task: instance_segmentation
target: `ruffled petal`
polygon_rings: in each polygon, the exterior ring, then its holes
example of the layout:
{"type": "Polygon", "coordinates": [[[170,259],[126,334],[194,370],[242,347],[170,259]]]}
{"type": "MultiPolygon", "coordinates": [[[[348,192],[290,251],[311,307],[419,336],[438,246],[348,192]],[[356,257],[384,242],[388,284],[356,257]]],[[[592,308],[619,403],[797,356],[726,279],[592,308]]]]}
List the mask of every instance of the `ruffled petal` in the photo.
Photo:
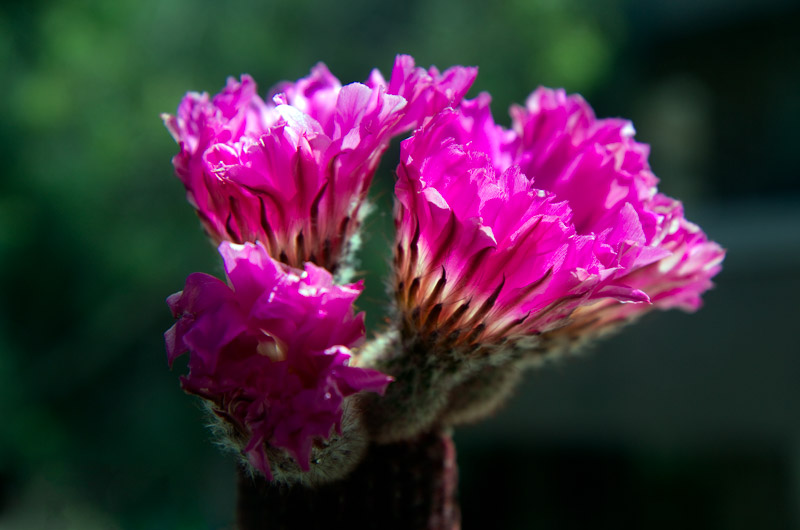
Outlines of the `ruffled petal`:
{"type": "Polygon", "coordinates": [[[363,216],[362,206],[376,168],[392,137],[408,130],[445,107],[458,104],[474,78],[475,69],[456,67],[440,75],[437,70],[416,68],[411,57],[399,56],[388,85],[379,74],[372,74],[366,84],[354,83],[343,86],[322,63],[315,66],[308,77],[275,86],[267,103],[257,96],[255,82],[246,74],[238,81],[230,77],[224,89],[211,99],[207,94],[187,93],[175,116],[164,116],[165,125],[181,147],[173,161],[177,174],[187,189],[187,196],[213,242],[260,242],[274,258],[297,268],[310,261],[333,271],[349,259],[347,253],[363,216]]]}
{"type": "Polygon", "coordinates": [[[657,180],[647,164],[648,147],[633,140],[634,129],[625,119],[598,120],[581,96],[569,96],[562,90],[539,89],[530,96],[525,107],[512,107],[513,128],[508,131],[495,124],[489,109],[489,95],[463,101],[459,108],[443,110],[403,143],[396,190],[397,200],[396,295],[408,328],[435,338],[456,332],[469,335],[472,344],[505,342],[510,336],[535,335],[567,325],[592,313],[584,307],[603,308],[604,315],[636,315],[652,307],[696,308],[700,293],[710,286],[710,277],[717,273],[724,252],[685,220],[679,204],[656,193],[657,180]]]}
{"type": "Polygon", "coordinates": [[[167,300],[178,322],[165,334],[169,363],[188,350],[190,373],[182,378],[183,389],[211,402],[214,411],[248,441],[243,450],[252,465],[271,478],[266,444],[287,450],[304,470],[308,470],[310,449],[315,438],[326,438],[341,425],[343,399],[360,391],[383,392],[392,378],[373,370],[349,366],[352,348],[364,339],[363,313],[356,315],[352,305],[363,288],[361,284],[335,285],[330,273],[309,263],[304,272],[271,259],[263,245],[248,243],[241,245],[222,242],[220,249],[229,285],[205,274],[191,274],[184,290],[167,300]]]}

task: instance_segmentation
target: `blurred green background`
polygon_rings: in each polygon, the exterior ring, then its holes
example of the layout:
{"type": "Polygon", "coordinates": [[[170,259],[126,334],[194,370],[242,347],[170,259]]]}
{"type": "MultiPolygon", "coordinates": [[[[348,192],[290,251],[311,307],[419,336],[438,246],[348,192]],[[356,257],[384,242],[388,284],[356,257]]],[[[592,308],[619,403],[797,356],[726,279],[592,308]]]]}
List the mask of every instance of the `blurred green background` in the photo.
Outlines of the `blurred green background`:
{"type": "MultiPolygon", "coordinates": [[[[0,528],[141,529],[227,528],[233,517],[234,463],[211,445],[196,401],[180,392],[178,378],[186,364],[167,369],[161,334],[172,322],[164,301],[193,271],[222,272],[215,251],[205,239],[169,162],[178,149],[158,118],[160,112],[173,112],[186,90],[218,91],[228,75],[253,74],[263,95],[278,80],[295,80],[321,60],[345,83],[365,79],[373,66],[389,74],[395,53],[411,53],[422,66],[479,65],[480,73],[471,94],[490,90],[497,122],[508,123],[505,110],[541,83],[584,94],[600,115],[632,118],[640,140],[653,144],[651,162],[665,192],[686,202],[687,215],[730,251],[725,267],[700,314],[654,314],[583,356],[530,374],[509,407],[485,423],[458,431],[464,528],[719,528],[800,529],[800,350],[796,336],[800,282],[800,189],[797,166],[800,114],[800,5],[790,0],[539,1],[417,0],[381,3],[363,0],[290,2],[155,0],[2,2],[0,22],[0,342],[0,528]]],[[[376,178],[374,196],[381,206],[367,223],[368,243],[362,254],[367,290],[360,300],[373,330],[381,322],[385,268],[391,234],[390,202],[397,148],[394,144],[376,178]]]]}

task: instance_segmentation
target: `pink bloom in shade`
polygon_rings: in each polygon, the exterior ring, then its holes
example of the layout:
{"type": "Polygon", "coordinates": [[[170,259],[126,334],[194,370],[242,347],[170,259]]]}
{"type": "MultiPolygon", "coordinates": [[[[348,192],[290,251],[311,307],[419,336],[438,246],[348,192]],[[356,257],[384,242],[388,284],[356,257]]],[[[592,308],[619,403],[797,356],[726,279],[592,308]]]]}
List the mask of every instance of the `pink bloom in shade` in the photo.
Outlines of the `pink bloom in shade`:
{"type": "Polygon", "coordinates": [[[493,123],[486,94],[436,116],[403,144],[396,188],[397,203],[396,293],[407,330],[464,345],[478,352],[480,344],[497,344],[509,338],[536,335],[566,325],[577,309],[602,299],[619,306],[695,307],[722,260],[722,251],[684,218],[680,204],[655,193],[657,180],[647,165],[647,146],[632,141],[633,127],[624,120],[598,120],[580,96],[568,96],[562,91],[539,89],[530,96],[526,108],[512,108],[513,130],[506,130],[493,123]]]}
{"type": "Polygon", "coordinates": [[[265,444],[287,450],[303,470],[308,470],[310,450],[315,439],[329,438],[334,428],[340,433],[343,401],[346,397],[362,391],[383,393],[391,378],[377,371],[350,366],[351,348],[364,339],[364,313],[354,314],[353,303],[362,290],[361,284],[337,286],[327,271],[308,263],[303,272],[272,260],[261,243],[240,245],[224,242],[218,247],[224,261],[228,284],[206,274],[194,273],[188,277],[184,290],[169,297],[167,301],[177,321],[165,334],[168,362],[189,351],[189,374],[181,378],[184,390],[208,400],[214,410],[244,441],[243,450],[251,464],[270,479],[271,475],[265,444]]]}
{"type": "Polygon", "coordinates": [[[612,298],[601,299],[594,304],[579,308],[572,316],[572,323],[565,328],[566,333],[578,328],[584,329],[588,327],[601,331],[617,324],[637,317],[655,308],[666,310],[676,307],[692,313],[702,305],[701,294],[713,286],[711,280],[720,270],[726,252],[716,243],[709,240],[699,227],[684,218],[681,203],[659,193],[648,204],[648,208],[662,216],[659,232],[653,244],[670,252],[668,256],[652,264],[636,269],[622,276],[621,281],[648,294],[651,304],[624,304],[612,298]]]}
{"type": "Polygon", "coordinates": [[[599,291],[600,295],[611,294],[590,308],[583,307],[572,317],[576,325],[584,325],[595,319],[606,324],[634,317],[653,308],[667,309],[678,307],[688,311],[696,310],[701,304],[700,295],[712,286],[711,278],[718,273],[725,253],[721,247],[707,238],[700,228],[685,219],[681,203],[657,192],[658,179],[652,174],[648,162],[649,146],[633,141],[635,131],[630,121],[619,119],[597,119],[589,105],[578,95],[566,95],[565,91],[539,88],[528,98],[525,108],[512,106],[511,113],[515,140],[511,149],[513,161],[536,185],[567,201],[574,212],[573,221],[579,234],[595,234],[600,245],[598,256],[606,266],[615,266],[616,270],[599,291]],[[638,292],[648,295],[646,300],[626,300],[618,294],[638,292]],[[639,301],[644,303],[624,304],[628,301],[639,301]],[[605,307],[601,315],[595,311],[605,307]]]}
{"type": "Polygon", "coordinates": [[[616,289],[622,292],[634,293],[624,282],[615,281],[632,270],[651,264],[670,254],[656,243],[662,219],[648,204],[656,192],[657,179],[650,170],[647,160],[649,146],[633,141],[634,128],[629,121],[618,119],[596,119],[590,106],[578,95],[567,96],[563,89],[553,90],[540,87],[529,96],[525,108],[516,106],[511,109],[513,128],[516,137],[509,147],[510,159],[538,188],[554,194],[558,199],[567,201],[573,213],[572,222],[579,234],[596,236],[598,243],[598,256],[606,266],[616,268],[612,278],[605,282],[606,290],[616,289]]]}
{"type": "Polygon", "coordinates": [[[475,69],[456,67],[442,74],[414,67],[412,58],[400,55],[388,84],[374,71],[367,84],[354,83],[344,86],[320,62],[308,76],[293,83],[282,83],[273,90],[271,99],[265,102],[257,95],[255,82],[245,74],[239,82],[231,78],[221,93],[211,98],[206,94],[189,93],[181,103],[176,116],[164,116],[165,124],[181,147],[172,162],[187,191],[187,196],[214,242],[229,241],[237,243],[260,241],[273,257],[298,268],[308,260],[333,271],[345,259],[364,213],[361,208],[380,158],[393,135],[407,131],[446,106],[457,105],[475,78],[475,69]]]}

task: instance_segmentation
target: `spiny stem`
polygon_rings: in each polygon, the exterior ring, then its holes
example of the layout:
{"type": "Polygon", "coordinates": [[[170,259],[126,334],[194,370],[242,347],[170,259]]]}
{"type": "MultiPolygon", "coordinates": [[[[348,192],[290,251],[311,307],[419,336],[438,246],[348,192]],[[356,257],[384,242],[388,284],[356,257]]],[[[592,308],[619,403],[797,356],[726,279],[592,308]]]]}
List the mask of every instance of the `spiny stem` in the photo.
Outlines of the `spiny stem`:
{"type": "Polygon", "coordinates": [[[240,470],[238,480],[238,495],[236,521],[238,530],[272,529],[279,530],[296,530],[312,528],[346,528],[350,530],[377,528],[392,530],[457,530],[460,526],[460,513],[457,501],[457,470],[454,445],[449,433],[431,432],[412,440],[383,445],[372,445],[362,463],[346,479],[312,489],[300,486],[289,486],[267,482],[263,477],[254,479],[240,470]]]}

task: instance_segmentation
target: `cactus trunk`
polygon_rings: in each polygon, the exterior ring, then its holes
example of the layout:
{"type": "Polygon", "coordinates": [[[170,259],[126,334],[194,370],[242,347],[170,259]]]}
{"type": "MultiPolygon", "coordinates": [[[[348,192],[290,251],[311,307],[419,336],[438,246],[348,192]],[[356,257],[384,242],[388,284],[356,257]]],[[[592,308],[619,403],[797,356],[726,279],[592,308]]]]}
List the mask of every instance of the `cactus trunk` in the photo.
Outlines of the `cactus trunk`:
{"type": "Polygon", "coordinates": [[[457,500],[457,468],[453,441],[448,433],[435,432],[426,434],[413,440],[383,445],[372,445],[364,459],[350,475],[342,480],[312,489],[301,486],[289,486],[268,482],[260,477],[254,479],[240,470],[238,479],[237,530],[273,529],[278,530],[294,530],[310,528],[348,528],[352,530],[372,528],[414,530],[456,530],[460,528],[460,513],[457,500]]]}

